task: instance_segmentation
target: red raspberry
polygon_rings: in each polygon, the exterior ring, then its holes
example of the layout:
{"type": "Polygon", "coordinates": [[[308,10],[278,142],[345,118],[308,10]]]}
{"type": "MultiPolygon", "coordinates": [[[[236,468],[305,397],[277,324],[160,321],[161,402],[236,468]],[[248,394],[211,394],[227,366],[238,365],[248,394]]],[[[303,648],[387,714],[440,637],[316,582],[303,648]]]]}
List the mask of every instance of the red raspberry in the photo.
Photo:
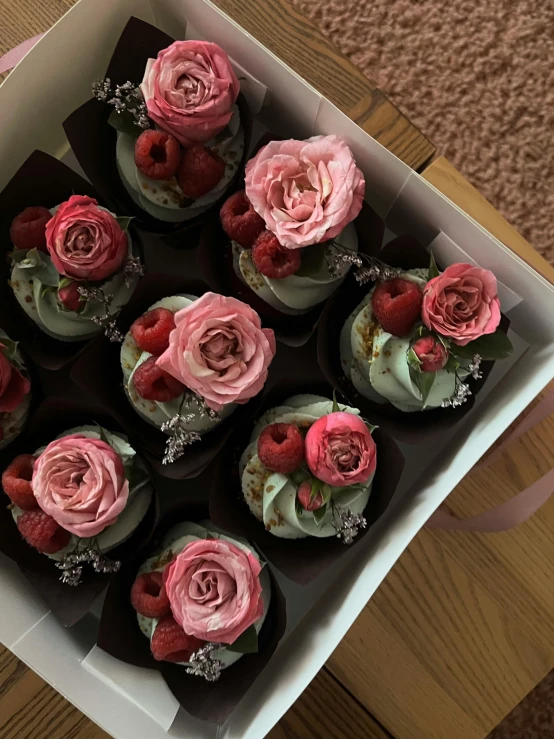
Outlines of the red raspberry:
{"type": "Polygon", "coordinates": [[[10,499],[15,505],[24,510],[32,510],[38,507],[37,502],[32,490],[31,482],[35,458],[29,454],[24,454],[16,457],[5,470],[2,475],[2,485],[6,493],[10,499]]]}
{"type": "Polygon", "coordinates": [[[218,154],[200,143],[196,143],[185,150],[177,172],[177,181],[185,196],[193,199],[197,199],[211,191],[216,186],[223,176],[225,171],[225,162],[218,154]]]}
{"type": "Polygon", "coordinates": [[[176,622],[171,614],[169,614],[160,619],[152,636],[151,643],[151,650],[155,660],[161,661],[163,660],[173,662],[188,662],[193,652],[197,651],[205,642],[193,636],[187,635],[181,626],[176,622]]]}
{"type": "Polygon", "coordinates": [[[300,466],[304,458],[304,441],[296,424],[277,423],[267,426],[262,432],[258,440],[258,457],[267,469],[284,474],[289,474],[300,466]]]}
{"type": "Polygon", "coordinates": [[[141,350],[148,352],[156,356],[160,356],[169,346],[169,336],[171,332],[175,327],[174,313],[162,307],[159,307],[149,311],[136,320],[131,326],[130,331],[136,343],[141,350]]]}
{"type": "Polygon", "coordinates": [[[161,572],[150,572],[138,576],[133,585],[131,591],[131,602],[136,611],[141,615],[152,618],[160,618],[170,613],[170,606],[163,579],[161,572]]]}
{"type": "Polygon", "coordinates": [[[21,534],[28,544],[36,548],[39,552],[52,554],[67,546],[70,540],[70,533],[64,529],[50,516],[41,510],[36,510],[32,511],[27,511],[18,518],[17,523],[18,528],[21,534]]]}
{"type": "Polygon", "coordinates": [[[256,212],[246,195],[243,189],[230,196],[223,205],[220,211],[220,217],[223,228],[229,238],[245,248],[251,248],[254,242],[259,235],[265,228],[265,222],[256,212]]]}
{"type": "Polygon", "coordinates": [[[421,315],[422,293],[414,283],[401,278],[396,278],[377,285],[373,293],[371,301],[374,315],[385,331],[395,336],[405,336],[409,333],[421,315]]]}
{"type": "Polygon", "coordinates": [[[254,243],[252,250],[252,259],[256,267],[261,274],[274,279],[281,279],[293,274],[301,267],[301,256],[299,250],[286,249],[282,247],[277,238],[272,232],[265,230],[259,234],[254,243]]]}
{"type": "Polygon", "coordinates": [[[48,209],[41,206],[36,207],[27,207],[13,219],[10,229],[10,237],[16,249],[31,249],[35,248],[47,252],[45,230],[46,225],[52,216],[48,209]]]}
{"type": "Polygon", "coordinates": [[[135,144],[134,155],[136,167],[148,177],[157,180],[165,180],[170,179],[176,174],[181,158],[181,151],[178,141],[170,134],[154,129],[148,129],[141,133],[135,144]]]}
{"type": "Polygon", "coordinates": [[[185,386],[162,369],[156,365],[156,357],[150,357],[138,367],[133,375],[133,382],[137,392],[143,399],[161,402],[168,402],[177,398],[184,392],[185,386]]]}

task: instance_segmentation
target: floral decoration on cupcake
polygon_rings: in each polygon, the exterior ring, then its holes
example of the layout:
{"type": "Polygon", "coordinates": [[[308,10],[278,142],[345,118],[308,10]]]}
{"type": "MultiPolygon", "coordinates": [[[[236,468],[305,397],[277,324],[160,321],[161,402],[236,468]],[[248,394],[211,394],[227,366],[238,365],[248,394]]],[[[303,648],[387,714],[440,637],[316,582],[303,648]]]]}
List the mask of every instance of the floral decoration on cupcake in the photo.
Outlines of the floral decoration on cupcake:
{"type": "Polygon", "coordinates": [[[31,399],[31,383],[16,341],[11,340],[5,332],[0,329],[0,448],[5,447],[20,434],[28,417],[31,399]]]}
{"type": "Polygon", "coordinates": [[[197,40],[176,41],[160,51],[155,59],[148,59],[142,82],[129,81],[112,89],[111,81],[107,79],[93,87],[95,98],[114,106],[108,122],[117,130],[116,162],[120,177],[129,195],[138,206],[154,218],[171,223],[184,222],[204,212],[220,198],[236,173],[244,151],[245,135],[236,101],[240,91],[240,85],[226,52],[215,43],[197,40]]]}
{"type": "Polygon", "coordinates": [[[232,196],[223,206],[220,214],[222,226],[232,242],[234,269],[239,279],[276,310],[293,315],[303,313],[325,300],[336,290],[347,274],[350,263],[336,261],[336,254],[346,254],[356,261],[358,242],[353,222],[361,210],[365,189],[364,177],[346,143],[336,135],[313,136],[305,141],[291,139],[268,142],[247,164],[245,171],[245,190],[232,196]]]}
{"type": "Polygon", "coordinates": [[[201,296],[177,295],[164,298],[151,306],[150,310],[133,323],[122,344],[121,357],[125,391],[131,404],[142,417],[168,434],[164,464],[171,463],[181,456],[185,446],[197,440],[231,414],[238,404],[243,404],[258,394],[266,383],[269,367],[277,349],[273,330],[262,328],[258,313],[237,299],[209,292],[201,296]]]}
{"type": "Polygon", "coordinates": [[[73,586],[79,584],[84,564],[89,563],[96,572],[115,572],[121,563],[108,558],[105,554],[129,538],[145,516],[153,496],[153,488],[145,468],[125,437],[97,426],[81,426],[67,432],[33,454],[23,454],[16,457],[2,473],[2,486],[11,501],[11,512],[19,531],[28,544],[53,560],[61,571],[61,581],[73,586]]]}
{"type": "Polygon", "coordinates": [[[178,663],[190,674],[212,682],[218,680],[222,671],[235,663],[243,654],[258,652],[258,635],[265,621],[271,597],[270,577],[255,550],[242,538],[228,536],[214,529],[208,522],[203,526],[189,522],[177,525],[165,538],[161,550],[142,565],[130,593],[131,602],[136,611],[140,628],[149,641],[154,660],[178,663]]]}
{"type": "MultiPolygon", "coordinates": [[[[464,263],[451,264],[441,273],[432,256],[429,269],[402,270],[373,264],[371,278],[379,280],[350,315],[343,327],[340,340],[341,363],[345,373],[359,393],[370,400],[391,403],[401,411],[411,412],[442,407],[459,407],[472,394],[466,378],[480,379],[480,362],[505,358],[512,352],[511,342],[499,327],[501,314],[496,278],[490,270],[464,263]]],[[[362,273],[359,278],[362,285],[368,276],[362,273]]]]}
{"type": "Polygon", "coordinates": [[[11,225],[10,234],[14,249],[11,254],[12,270],[10,284],[18,303],[29,317],[49,336],[62,341],[82,341],[103,330],[111,340],[121,340],[115,325],[115,318],[121,307],[128,302],[143,272],[141,264],[128,232],[129,218],[120,218],[100,206],[96,200],[88,196],[72,195],[68,200],[49,210],[43,207],[28,207],[15,217],[11,225]]]}
{"type": "Polygon", "coordinates": [[[294,539],[311,536],[322,538],[337,536],[350,545],[361,528],[367,525],[363,513],[369,498],[377,464],[377,449],[372,437],[373,427],[360,418],[358,410],[315,395],[298,395],[287,399],[280,406],[270,409],[259,420],[241,457],[239,467],[243,496],[251,511],[270,533],[281,538],[294,539]]]}

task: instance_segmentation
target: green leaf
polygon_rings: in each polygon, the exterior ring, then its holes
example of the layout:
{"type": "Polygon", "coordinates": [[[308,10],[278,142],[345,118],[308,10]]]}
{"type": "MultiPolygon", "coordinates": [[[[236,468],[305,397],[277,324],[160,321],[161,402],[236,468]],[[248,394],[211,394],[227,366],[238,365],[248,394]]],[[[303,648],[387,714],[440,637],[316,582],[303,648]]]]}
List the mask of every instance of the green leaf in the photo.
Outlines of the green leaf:
{"type": "Polygon", "coordinates": [[[431,251],[430,260],[430,265],[428,271],[428,280],[430,280],[438,276],[440,273],[435,260],[434,256],[431,251]]]}
{"type": "Polygon", "coordinates": [[[425,334],[427,330],[426,327],[422,324],[421,324],[416,328],[415,333],[416,338],[420,338],[425,334]]]}
{"type": "Polygon", "coordinates": [[[22,259],[17,251],[13,252],[12,259],[20,269],[24,269],[30,278],[35,278],[44,285],[58,288],[60,276],[48,255],[35,249],[28,250],[22,259]]]}
{"type": "Polygon", "coordinates": [[[297,487],[299,487],[301,483],[309,479],[310,477],[309,473],[301,469],[299,469],[294,471],[288,475],[289,480],[297,487]]]}
{"type": "Polygon", "coordinates": [[[141,486],[149,480],[149,476],[147,471],[136,463],[133,463],[125,467],[126,477],[129,483],[129,490],[131,491],[141,486]]]}
{"type": "Polygon", "coordinates": [[[333,391],[333,396],[332,413],[340,412],[340,408],[336,398],[336,393],[337,392],[333,391]]]}
{"type": "Polygon", "coordinates": [[[323,484],[320,491],[325,505],[329,502],[331,498],[332,492],[331,486],[327,484],[323,484]]]}
{"type": "Polygon", "coordinates": [[[252,625],[247,629],[230,645],[226,647],[230,651],[244,654],[249,653],[256,653],[258,650],[258,637],[254,625],[252,625]]]}
{"type": "Polygon", "coordinates": [[[513,346],[507,335],[498,328],[495,333],[484,335],[464,346],[460,346],[452,343],[450,347],[450,352],[458,357],[472,359],[477,353],[484,360],[493,360],[506,358],[513,352],[513,346]]]}
{"type": "Polygon", "coordinates": [[[12,340],[7,337],[0,337],[0,344],[3,345],[1,350],[2,354],[12,362],[16,360],[16,355],[18,344],[18,342],[12,340]]]}
{"type": "Polygon", "coordinates": [[[452,354],[450,354],[448,358],[447,362],[444,368],[442,368],[451,373],[456,371],[460,366],[460,364],[452,354]]]}
{"type": "Polygon", "coordinates": [[[435,372],[412,372],[412,377],[422,396],[423,408],[425,408],[427,399],[435,381],[437,373],[435,372]]]}
{"type": "Polygon", "coordinates": [[[409,366],[413,368],[417,372],[421,372],[420,365],[421,367],[421,360],[417,356],[415,352],[411,346],[407,353],[407,359],[409,366]]]}
{"type": "Polygon", "coordinates": [[[313,512],[313,516],[317,526],[321,526],[322,522],[326,515],[328,511],[328,505],[324,505],[313,512]]]}
{"type": "Polygon", "coordinates": [[[320,491],[324,483],[318,479],[312,476],[311,485],[310,501],[313,500],[320,491]]]}
{"type": "Polygon", "coordinates": [[[109,441],[104,429],[99,424],[95,424],[97,428],[97,430],[100,436],[101,441],[111,446],[109,443],[109,441]]]}
{"type": "Polygon", "coordinates": [[[119,216],[117,218],[116,216],[116,221],[123,231],[127,231],[131,222],[134,218],[135,217],[131,217],[119,216]]]}
{"type": "Polygon", "coordinates": [[[117,131],[131,136],[134,138],[138,138],[144,129],[137,125],[132,115],[127,110],[120,113],[113,109],[110,114],[108,120],[108,124],[117,131]]]}
{"type": "Polygon", "coordinates": [[[44,285],[42,288],[40,295],[41,298],[44,298],[47,293],[50,292],[57,292],[57,288],[53,286],[49,285],[44,285]]]}
{"type": "Polygon", "coordinates": [[[59,290],[71,284],[73,281],[72,279],[65,276],[61,276],[59,282],[58,287],[57,285],[58,289],[59,290]]]}

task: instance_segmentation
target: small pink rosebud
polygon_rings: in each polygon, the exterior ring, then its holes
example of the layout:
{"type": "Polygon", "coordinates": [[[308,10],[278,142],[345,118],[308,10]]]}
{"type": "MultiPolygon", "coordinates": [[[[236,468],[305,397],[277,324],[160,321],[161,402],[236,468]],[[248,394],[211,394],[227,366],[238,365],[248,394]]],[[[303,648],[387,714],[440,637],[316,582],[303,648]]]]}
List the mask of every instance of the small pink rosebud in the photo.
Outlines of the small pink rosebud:
{"type": "Polygon", "coordinates": [[[443,344],[432,336],[426,336],[417,340],[414,344],[412,348],[421,363],[420,368],[421,372],[435,372],[441,370],[446,364],[448,360],[448,353],[443,344]]]}
{"type": "Polygon", "coordinates": [[[58,298],[67,310],[74,311],[78,310],[82,299],[78,291],[78,282],[73,281],[58,290],[58,298]]]}
{"type": "Polygon", "coordinates": [[[313,511],[323,507],[324,501],[321,492],[317,492],[313,499],[311,499],[311,491],[312,487],[310,481],[303,481],[298,488],[297,497],[301,507],[308,511],[313,511]]]}

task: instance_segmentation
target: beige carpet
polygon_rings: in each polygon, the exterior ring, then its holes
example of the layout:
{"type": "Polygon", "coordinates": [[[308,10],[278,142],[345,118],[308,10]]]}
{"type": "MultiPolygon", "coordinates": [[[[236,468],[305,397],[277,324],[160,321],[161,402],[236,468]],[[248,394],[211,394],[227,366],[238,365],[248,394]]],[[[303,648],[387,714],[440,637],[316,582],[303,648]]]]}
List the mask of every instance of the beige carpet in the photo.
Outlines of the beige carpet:
{"type": "Polygon", "coordinates": [[[437,147],[504,215],[544,256],[554,263],[554,116],[554,0],[293,0],[294,4],[319,26],[341,51],[350,57],[432,141],[437,147]]]}

